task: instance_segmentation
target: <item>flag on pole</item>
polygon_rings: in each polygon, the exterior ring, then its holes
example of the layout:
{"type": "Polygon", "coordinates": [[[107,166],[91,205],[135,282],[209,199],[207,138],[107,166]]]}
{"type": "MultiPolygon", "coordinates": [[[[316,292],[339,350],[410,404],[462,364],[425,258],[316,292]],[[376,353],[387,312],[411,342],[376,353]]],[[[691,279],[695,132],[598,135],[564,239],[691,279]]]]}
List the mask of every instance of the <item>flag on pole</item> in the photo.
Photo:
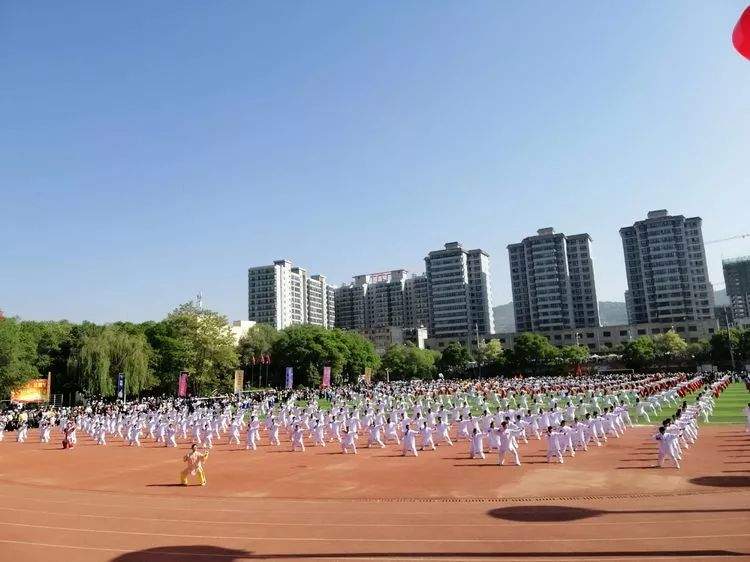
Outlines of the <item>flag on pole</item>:
{"type": "Polygon", "coordinates": [[[188,382],[188,378],[189,374],[185,371],[182,371],[179,376],[178,383],[178,397],[187,397],[188,382]]]}
{"type": "Polygon", "coordinates": [[[124,401],[125,399],[125,383],[126,381],[124,373],[119,373],[117,377],[117,383],[116,394],[117,398],[124,401]]]}
{"type": "Polygon", "coordinates": [[[285,388],[289,389],[293,388],[293,367],[286,367],[285,371],[286,375],[285,388]]]}
{"type": "Polygon", "coordinates": [[[324,366],[323,369],[322,388],[326,388],[331,386],[331,367],[329,366],[324,366]]]}

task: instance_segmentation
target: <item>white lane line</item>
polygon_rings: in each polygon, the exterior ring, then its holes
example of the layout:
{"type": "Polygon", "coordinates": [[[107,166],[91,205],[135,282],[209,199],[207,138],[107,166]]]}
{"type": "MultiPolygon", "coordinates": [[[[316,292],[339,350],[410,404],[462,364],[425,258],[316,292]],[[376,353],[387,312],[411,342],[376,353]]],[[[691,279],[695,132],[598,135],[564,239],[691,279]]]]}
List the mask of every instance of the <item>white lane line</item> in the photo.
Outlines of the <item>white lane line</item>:
{"type": "MultiPolygon", "coordinates": [[[[77,532],[126,535],[180,538],[222,540],[279,542],[287,541],[304,542],[343,542],[402,543],[427,543],[436,544],[475,543],[479,541],[485,543],[528,543],[530,539],[515,539],[511,538],[501,539],[483,538],[461,539],[412,539],[370,538],[366,539],[347,537],[278,537],[274,538],[262,536],[258,537],[244,536],[161,533],[115,530],[106,530],[6,522],[0,522],[0,526],[5,526],[77,532]]],[[[584,538],[534,539],[534,543],[605,542],[668,540],[695,540],[737,538],[743,538],[750,537],[750,533],[739,534],[697,535],[638,537],[626,537],[606,538],[602,537],[584,538]]]]}
{"type": "MultiPolygon", "coordinates": [[[[75,513],[52,511],[43,511],[36,509],[8,507],[0,506],[0,511],[8,511],[30,513],[37,515],[90,518],[95,519],[148,521],[162,522],[258,526],[269,527],[304,527],[323,528],[327,526],[318,521],[313,523],[295,522],[288,522],[242,521],[236,520],[224,521],[200,519],[179,519],[160,517],[150,517],[75,513]]],[[[506,521],[495,523],[439,523],[419,522],[418,527],[475,528],[486,528],[538,526],[558,526],[563,525],[577,527],[619,526],[649,524],[664,524],[663,520],[632,520],[612,522],[567,521],[549,522],[538,522],[530,521],[526,522],[506,521]]],[[[340,527],[375,528],[386,527],[400,528],[404,527],[413,528],[416,523],[342,523],[337,522],[326,524],[330,526],[340,527]]],[[[711,518],[693,518],[681,519],[682,524],[714,522],[723,524],[728,521],[750,521],[750,516],[742,517],[728,517],[718,514],[711,518]]]]}
{"type": "MultiPolygon", "coordinates": [[[[256,512],[265,516],[276,515],[288,516],[290,509],[275,511],[270,510],[271,505],[255,509],[245,508],[241,509],[229,508],[195,507],[195,505],[187,507],[171,506],[162,507],[158,506],[144,505],[112,504],[107,502],[105,497],[102,503],[81,502],[76,500],[64,499],[59,500],[35,497],[19,497],[15,496],[10,499],[26,502],[53,503],[69,505],[73,503],[78,506],[118,508],[142,510],[147,509],[159,511],[189,511],[193,512],[197,509],[201,511],[213,512],[246,513],[256,512]]],[[[415,516],[419,515],[434,516],[435,511],[415,512],[405,512],[391,513],[384,509],[382,516],[415,516]]],[[[310,511],[300,511],[289,505],[279,505],[275,507],[291,508],[294,514],[300,514],[320,516],[320,510],[310,511]]],[[[336,508],[335,514],[357,515],[367,513],[364,508],[360,511],[343,511],[336,508]]],[[[156,498],[162,498],[162,496],[147,496],[140,499],[152,501],[156,498]]],[[[395,504],[377,504],[386,507],[395,504]]],[[[374,504],[361,503],[362,506],[374,504]]],[[[458,510],[457,514],[465,514],[458,510]]],[[[163,497],[167,499],[176,499],[168,497],[163,497]]]]}
{"type": "MultiPolygon", "coordinates": [[[[67,545],[4,539],[0,539],[0,543],[37,547],[135,554],[142,553],[152,556],[164,556],[225,558],[234,560],[263,559],[283,560],[283,554],[253,554],[205,553],[163,550],[158,551],[123,549],[108,547],[95,547],[72,545],[67,545]]],[[[311,557],[305,556],[305,560],[340,560],[345,559],[373,561],[377,560],[400,561],[411,561],[415,560],[432,561],[466,562],[466,557],[459,558],[404,555],[395,554],[391,556],[371,556],[343,553],[311,557]]],[[[564,557],[567,562],[632,562],[635,555],[639,555],[641,560],[685,560],[686,556],[674,555],[645,555],[635,552],[633,556],[625,557],[611,557],[598,555],[589,557],[570,558],[564,557]]],[[[532,562],[560,562],[561,557],[547,557],[541,552],[538,557],[525,555],[523,559],[532,562]]],[[[471,560],[498,560],[498,557],[491,554],[472,553],[471,560]]],[[[715,554],[711,552],[710,559],[732,558],[736,559],[741,553],[715,554]]],[[[291,560],[301,558],[291,552],[287,557],[291,560]]]]}
{"type": "MultiPolygon", "coordinates": [[[[111,504],[104,499],[105,503],[82,502],[74,499],[75,506],[99,507],[161,511],[197,511],[223,513],[259,513],[265,516],[274,515],[288,517],[289,509],[272,510],[271,507],[284,508],[291,508],[295,515],[309,515],[320,516],[320,511],[301,511],[294,508],[294,500],[283,500],[275,506],[271,504],[255,509],[250,507],[242,508],[223,508],[187,506],[154,506],[145,504],[111,504]]],[[[366,503],[368,502],[355,503],[344,501],[348,505],[362,505],[362,510],[346,510],[336,509],[335,515],[381,515],[389,517],[410,516],[435,516],[435,511],[401,511],[395,512],[385,509],[381,511],[377,509],[373,510],[373,506],[385,508],[391,508],[396,505],[406,505],[406,502],[366,503]]],[[[461,515],[466,516],[485,515],[484,508],[477,512],[475,506],[490,505],[511,505],[499,500],[497,504],[487,503],[472,503],[448,502],[440,505],[443,507],[452,506],[464,508],[452,511],[450,515],[461,515]],[[468,510],[472,506],[475,510],[468,510]]],[[[34,497],[13,496],[8,499],[24,502],[51,503],[68,505],[72,503],[70,499],[53,499],[34,497]]],[[[174,497],[157,496],[139,496],[144,500],[153,501],[157,499],[179,499],[174,497]]],[[[542,505],[537,501],[532,501],[528,503],[519,502],[511,504],[518,506],[527,506],[542,505]]],[[[738,490],[731,493],[738,495],[750,494],[750,490],[738,490]]],[[[303,500],[298,503],[323,503],[331,506],[333,502],[310,502],[303,500]]],[[[627,514],[627,511],[610,511],[606,514],[627,514]]],[[[579,499],[568,503],[575,503],[583,501],[579,499]]],[[[550,504],[555,505],[560,505],[555,501],[550,504]]],[[[197,498],[178,498],[192,500],[197,498]]]]}

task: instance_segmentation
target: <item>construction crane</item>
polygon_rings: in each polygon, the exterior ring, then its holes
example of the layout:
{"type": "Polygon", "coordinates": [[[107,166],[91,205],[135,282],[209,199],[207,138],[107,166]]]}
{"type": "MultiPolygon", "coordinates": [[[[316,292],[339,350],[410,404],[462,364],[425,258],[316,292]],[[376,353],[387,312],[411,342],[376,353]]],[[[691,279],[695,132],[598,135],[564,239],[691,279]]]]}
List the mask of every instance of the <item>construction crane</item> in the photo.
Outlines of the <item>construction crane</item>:
{"type": "Polygon", "coordinates": [[[710,244],[719,243],[732,240],[739,239],[750,238],[750,233],[744,233],[746,234],[741,234],[729,237],[705,242],[704,244],[710,244]]]}

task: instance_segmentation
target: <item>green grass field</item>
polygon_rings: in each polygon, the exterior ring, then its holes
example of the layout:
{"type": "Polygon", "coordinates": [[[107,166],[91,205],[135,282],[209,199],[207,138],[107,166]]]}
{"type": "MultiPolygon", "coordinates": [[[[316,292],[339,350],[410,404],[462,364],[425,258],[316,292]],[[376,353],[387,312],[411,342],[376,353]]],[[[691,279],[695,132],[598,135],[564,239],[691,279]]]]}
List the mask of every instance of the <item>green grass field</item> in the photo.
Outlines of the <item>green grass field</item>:
{"type": "MultiPolygon", "coordinates": [[[[709,424],[745,424],[743,409],[750,400],[750,394],[746,390],[743,383],[732,383],[719,398],[714,409],[714,413],[709,424]]],[[[481,415],[484,409],[471,399],[470,404],[473,415],[481,415]]],[[[318,399],[318,405],[323,410],[331,410],[331,402],[325,399],[318,399]]],[[[652,418],[652,423],[670,415],[673,409],[664,409],[664,415],[658,414],[656,418],[652,418]]],[[[629,409],[634,423],[645,423],[637,418],[634,407],[629,409]]],[[[295,404],[299,407],[304,407],[308,404],[306,400],[298,400],[295,404]]],[[[688,403],[693,403],[698,395],[694,394],[686,398],[688,403]]],[[[545,400],[545,407],[549,402],[545,400]]]]}
{"type": "MultiPolygon", "coordinates": [[[[708,425],[717,424],[745,424],[745,417],[743,411],[744,408],[750,400],[750,394],[747,392],[743,383],[732,383],[716,402],[713,415],[710,419],[708,425]]],[[[675,408],[664,409],[664,415],[660,414],[651,420],[659,421],[674,413],[675,408]]],[[[698,393],[693,393],[684,399],[689,404],[695,403],[698,393]]],[[[701,418],[698,425],[706,425],[701,418]]]]}
{"type": "Polygon", "coordinates": [[[711,418],[710,424],[745,423],[745,417],[743,411],[744,407],[750,402],[750,393],[748,393],[743,383],[733,383],[727,389],[718,399],[714,408],[714,414],[711,418]]]}

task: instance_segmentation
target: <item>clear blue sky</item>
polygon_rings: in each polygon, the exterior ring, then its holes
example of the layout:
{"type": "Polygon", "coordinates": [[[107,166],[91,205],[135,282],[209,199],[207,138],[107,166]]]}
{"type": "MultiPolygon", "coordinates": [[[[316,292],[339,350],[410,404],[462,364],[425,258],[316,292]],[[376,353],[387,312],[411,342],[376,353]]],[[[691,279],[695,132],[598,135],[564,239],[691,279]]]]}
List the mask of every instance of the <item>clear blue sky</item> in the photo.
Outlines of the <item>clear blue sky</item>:
{"type": "MultiPolygon", "coordinates": [[[[747,0],[636,2],[208,2],[202,1],[38,2],[0,1],[0,309],[23,318],[107,321],[157,319],[202,289],[206,305],[234,319],[246,318],[246,268],[284,257],[339,284],[356,274],[402,267],[420,273],[426,253],[453,239],[490,252],[495,303],[510,301],[506,245],[549,225],[568,234],[588,231],[594,239],[595,275],[601,300],[622,300],[626,285],[618,230],[657,208],[702,218],[707,241],[750,231],[750,63],[732,50],[731,31],[747,0]]],[[[721,283],[721,257],[750,253],[750,240],[708,247],[711,281],[721,283]]]]}

